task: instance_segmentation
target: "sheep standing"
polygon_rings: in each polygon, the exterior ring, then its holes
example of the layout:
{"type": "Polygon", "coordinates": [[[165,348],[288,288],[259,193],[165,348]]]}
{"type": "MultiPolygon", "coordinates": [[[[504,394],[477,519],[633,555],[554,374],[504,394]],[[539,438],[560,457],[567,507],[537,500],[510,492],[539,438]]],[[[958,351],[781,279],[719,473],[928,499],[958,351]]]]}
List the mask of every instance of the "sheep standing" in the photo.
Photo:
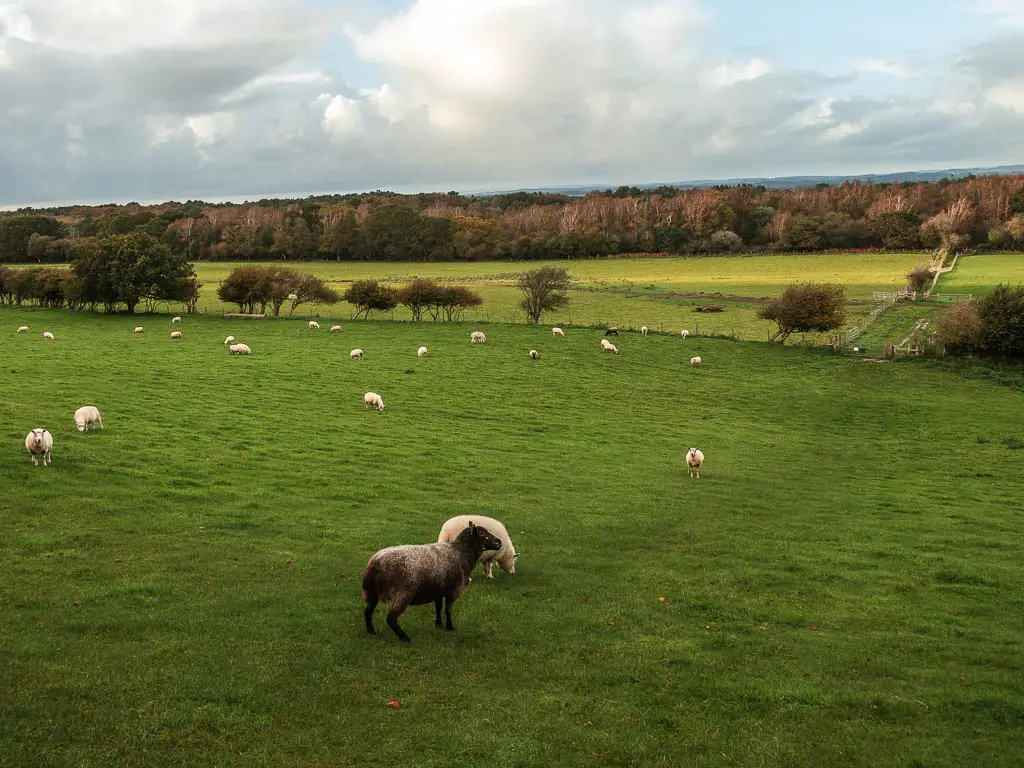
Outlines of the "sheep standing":
{"type": "Polygon", "coordinates": [[[560,336],[564,337],[565,335],[563,329],[559,327],[553,327],[552,332],[553,336],[560,336]]]}
{"type": "Polygon", "coordinates": [[[25,325],[21,326],[17,329],[17,333],[26,333],[29,331],[29,327],[25,325]]]}
{"type": "Polygon", "coordinates": [[[44,467],[51,464],[51,453],[53,442],[52,435],[44,428],[35,428],[26,436],[25,443],[26,447],[32,459],[33,465],[38,466],[38,461],[41,457],[44,467]]]}
{"type": "Polygon", "coordinates": [[[358,348],[350,351],[349,359],[354,359],[363,360],[363,350],[358,348]]]}
{"type": "Polygon", "coordinates": [[[485,551],[499,551],[503,543],[485,528],[470,522],[453,541],[433,544],[393,546],[380,550],[371,557],[362,578],[362,595],[365,602],[364,616],[367,632],[374,635],[373,614],[378,603],[383,602],[390,607],[386,622],[402,642],[409,643],[410,639],[398,623],[398,619],[408,606],[435,603],[435,626],[441,629],[441,609],[443,600],[446,620],[444,628],[449,631],[454,630],[451,617],[451,606],[467,587],[470,573],[485,551]]]}
{"type": "Polygon", "coordinates": [[[704,460],[704,456],[703,452],[696,448],[690,448],[686,456],[686,461],[691,478],[695,475],[698,480],[700,477],[700,470],[704,460]]]}
{"type": "Polygon", "coordinates": [[[242,355],[248,355],[251,353],[251,349],[246,344],[242,343],[232,344],[229,348],[229,353],[233,355],[235,354],[242,355]]]}
{"type": "Polygon", "coordinates": [[[696,367],[702,364],[702,359],[700,356],[696,356],[690,359],[691,366],[696,367]]]}
{"type": "Polygon", "coordinates": [[[341,325],[332,325],[330,329],[329,330],[330,333],[340,332],[343,330],[341,325]]]}
{"type": "Polygon", "coordinates": [[[493,579],[493,566],[495,562],[510,575],[514,575],[516,562],[519,556],[516,552],[505,526],[499,521],[492,518],[480,516],[463,515],[452,518],[445,522],[438,537],[438,542],[453,542],[463,530],[473,523],[484,528],[502,541],[502,546],[498,551],[486,550],[481,554],[479,562],[483,566],[486,578],[493,579]]]}
{"type": "Polygon", "coordinates": [[[641,334],[644,336],[648,335],[648,330],[649,330],[647,326],[642,326],[640,330],[641,334]]]}
{"type": "Polygon", "coordinates": [[[471,334],[471,343],[473,344],[486,342],[486,335],[482,332],[476,331],[471,334]]]}
{"type": "Polygon", "coordinates": [[[532,348],[529,352],[529,357],[534,360],[538,359],[538,351],[532,348]]]}
{"type": "Polygon", "coordinates": [[[602,338],[602,346],[603,350],[612,353],[617,354],[618,350],[616,346],[607,341],[602,338]]]}
{"type": "Polygon", "coordinates": [[[309,329],[314,330],[318,330],[320,327],[318,321],[314,321],[310,320],[308,324],[309,329]]]}
{"type": "Polygon", "coordinates": [[[605,332],[605,336],[619,335],[619,331],[618,328],[613,326],[608,328],[605,332]]]}
{"type": "Polygon", "coordinates": [[[181,318],[180,316],[176,316],[172,318],[171,322],[174,323],[179,323],[181,322],[181,318]]]}
{"type": "Polygon", "coordinates": [[[600,346],[601,344],[602,349],[607,349],[607,347],[611,345],[611,342],[604,338],[603,337],[600,341],[600,346]]]}
{"type": "Polygon", "coordinates": [[[426,356],[428,353],[428,348],[425,346],[420,346],[417,351],[417,356],[420,357],[426,356]]]}
{"type": "Polygon", "coordinates": [[[144,330],[142,326],[138,326],[133,329],[133,333],[143,333],[144,330]]]}
{"type": "Polygon", "coordinates": [[[381,412],[384,410],[384,404],[380,395],[373,392],[368,392],[364,394],[364,408],[374,408],[381,412]]]}
{"type": "Polygon", "coordinates": [[[171,340],[177,339],[181,339],[182,335],[180,331],[173,331],[170,336],[171,340]]]}
{"type": "Polygon", "coordinates": [[[84,432],[94,425],[98,425],[100,429],[103,429],[102,419],[99,410],[94,406],[83,406],[75,411],[74,416],[76,427],[79,432],[84,432]]]}
{"type": "Polygon", "coordinates": [[[688,338],[689,332],[687,329],[682,329],[681,332],[681,337],[684,339],[688,338]]]}
{"type": "Polygon", "coordinates": [[[44,332],[43,336],[44,340],[50,341],[54,340],[54,334],[48,331],[44,332]]]}
{"type": "Polygon", "coordinates": [[[228,335],[224,341],[224,344],[227,345],[231,344],[235,342],[235,337],[231,335],[228,335]]]}

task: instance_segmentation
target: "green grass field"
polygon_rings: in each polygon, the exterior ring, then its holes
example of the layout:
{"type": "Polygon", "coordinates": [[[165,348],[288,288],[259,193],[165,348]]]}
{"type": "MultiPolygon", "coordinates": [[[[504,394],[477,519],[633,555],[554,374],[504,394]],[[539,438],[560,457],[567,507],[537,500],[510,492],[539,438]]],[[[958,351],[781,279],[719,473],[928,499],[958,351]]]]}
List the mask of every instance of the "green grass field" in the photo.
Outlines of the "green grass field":
{"type": "MultiPolygon", "coordinates": [[[[519,304],[522,295],[512,286],[516,273],[541,266],[566,265],[577,288],[568,307],[545,315],[544,321],[556,325],[611,325],[637,329],[644,325],[673,334],[684,328],[705,335],[764,341],[773,324],[756,319],[759,303],[741,300],[777,297],[788,283],[807,281],[843,282],[850,298],[850,324],[871,308],[864,306],[875,290],[893,290],[904,282],[904,275],[923,257],[913,254],[811,254],[801,255],[592,260],[561,262],[408,263],[320,262],[288,265],[320,275],[341,292],[349,281],[372,278],[401,284],[420,276],[470,285],[484,297],[486,303],[465,315],[467,321],[515,323],[525,320],[519,304]],[[725,311],[719,314],[694,313],[694,306],[723,303],[725,311]]],[[[200,310],[213,315],[238,309],[218,301],[215,289],[237,263],[196,263],[197,272],[205,288],[200,310]]],[[[300,310],[348,320],[352,307],[343,303],[333,307],[300,310]]],[[[410,319],[407,311],[400,307],[385,317],[398,320],[410,319]]],[[[808,334],[808,343],[825,343],[827,334],[808,334]]]]}
{"type": "Polygon", "coordinates": [[[1003,254],[977,254],[960,257],[954,270],[940,278],[936,293],[957,293],[981,295],[987,294],[997,285],[1003,283],[1015,286],[1024,282],[1024,254],[1016,253],[1003,254]]]}
{"type": "Polygon", "coordinates": [[[1019,766],[1024,720],[1021,448],[1024,432],[1022,393],[915,361],[880,365],[809,349],[679,336],[623,334],[617,356],[599,352],[597,331],[572,329],[556,340],[546,327],[489,325],[487,345],[470,345],[471,324],[345,323],[344,333],[310,332],[304,322],[186,317],[174,343],[166,316],[134,317],[1,309],[0,448],[0,569],[0,764],[16,766],[368,766],[966,765],[1019,766]],[[475,580],[454,608],[455,633],[435,631],[431,606],[411,608],[402,619],[413,645],[404,647],[377,619],[378,637],[364,634],[358,579],[369,556],[381,546],[434,540],[445,518],[458,514],[487,514],[504,520],[521,555],[516,576],[475,580]],[[22,443],[26,432],[40,425],[55,435],[52,467],[33,467],[22,443]],[[106,430],[77,434],[71,415],[83,403],[100,407],[106,430]],[[682,457],[691,444],[707,454],[703,480],[688,479],[682,457]],[[253,356],[232,359],[221,342],[228,333],[251,345],[253,356]],[[383,394],[384,414],[362,408],[367,389],[383,394]],[[362,363],[346,359],[353,346],[366,350],[362,363]]]}

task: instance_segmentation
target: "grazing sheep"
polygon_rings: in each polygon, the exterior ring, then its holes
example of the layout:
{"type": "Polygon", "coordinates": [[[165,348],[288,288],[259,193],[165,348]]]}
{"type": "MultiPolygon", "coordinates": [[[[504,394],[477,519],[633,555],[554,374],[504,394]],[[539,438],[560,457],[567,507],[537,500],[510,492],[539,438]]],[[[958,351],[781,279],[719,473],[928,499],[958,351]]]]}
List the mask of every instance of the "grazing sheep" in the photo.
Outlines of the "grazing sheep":
{"type": "Polygon", "coordinates": [[[438,537],[438,542],[453,542],[463,530],[473,523],[478,526],[482,526],[500,540],[502,545],[499,551],[487,550],[482,553],[479,562],[483,566],[486,578],[493,579],[493,566],[495,562],[503,569],[511,575],[515,575],[515,565],[519,556],[516,552],[505,526],[499,521],[492,518],[480,516],[463,515],[452,518],[445,522],[438,537]]]}
{"type": "Polygon", "coordinates": [[[309,329],[314,330],[316,330],[320,328],[319,323],[316,321],[309,321],[308,325],[309,329]]]}
{"type": "Polygon", "coordinates": [[[538,351],[534,349],[529,350],[529,357],[534,360],[538,359],[538,351]]]}
{"type": "Polygon", "coordinates": [[[700,477],[700,469],[704,460],[704,456],[703,452],[696,448],[690,448],[686,456],[686,462],[688,467],[689,473],[692,478],[695,474],[698,480],[700,477]]]}
{"type": "Polygon", "coordinates": [[[171,339],[180,339],[183,337],[182,336],[181,332],[177,331],[173,331],[170,336],[171,339]]]}
{"type": "Polygon", "coordinates": [[[688,336],[690,332],[686,329],[682,329],[681,333],[681,337],[685,340],[688,336]]]}
{"type": "Polygon", "coordinates": [[[702,359],[700,356],[696,356],[691,358],[690,362],[693,367],[698,367],[702,363],[702,359]]]}
{"type": "Polygon", "coordinates": [[[648,335],[648,330],[649,330],[647,326],[642,326],[640,330],[641,334],[645,336],[648,335]]]}
{"type": "Polygon", "coordinates": [[[357,348],[350,351],[349,358],[354,359],[362,360],[364,354],[362,349],[357,348]]]}
{"type": "Polygon", "coordinates": [[[425,346],[420,346],[417,351],[417,356],[420,357],[426,356],[428,353],[428,348],[425,346]]]}
{"type": "Polygon", "coordinates": [[[35,428],[26,437],[25,444],[35,466],[38,466],[38,459],[42,458],[43,466],[51,465],[51,453],[53,442],[52,435],[44,428],[35,428]]]}
{"type": "Polygon", "coordinates": [[[564,337],[565,335],[563,329],[559,327],[553,327],[552,332],[553,336],[560,336],[564,337]]]}
{"type": "Polygon", "coordinates": [[[232,344],[229,348],[229,354],[248,355],[251,353],[251,349],[246,344],[242,343],[232,344]]]}
{"type": "Polygon", "coordinates": [[[133,333],[141,333],[143,332],[143,328],[142,326],[138,326],[133,329],[133,333]]]}
{"type": "Polygon", "coordinates": [[[21,326],[17,329],[17,333],[26,333],[30,330],[28,326],[21,326]]]}
{"type": "Polygon", "coordinates": [[[617,354],[618,350],[616,346],[610,343],[609,343],[602,348],[606,351],[617,354]]]}
{"type": "Polygon", "coordinates": [[[94,406],[84,406],[76,410],[74,417],[76,427],[79,432],[84,432],[94,425],[98,425],[101,430],[103,427],[100,411],[94,406]]]}
{"type": "Polygon", "coordinates": [[[378,551],[370,559],[362,578],[362,594],[366,604],[364,615],[367,632],[374,635],[373,614],[378,602],[384,602],[390,607],[386,622],[402,642],[409,643],[410,639],[398,623],[398,619],[408,606],[435,603],[435,625],[441,629],[441,609],[443,600],[446,620],[444,628],[449,631],[454,630],[451,618],[451,606],[467,587],[470,573],[484,552],[501,550],[502,542],[485,528],[470,522],[452,542],[418,545],[393,546],[378,551]]]}
{"type": "Polygon", "coordinates": [[[606,336],[615,335],[619,335],[619,331],[617,327],[611,327],[606,330],[605,334],[606,336]]]}
{"type": "Polygon", "coordinates": [[[48,331],[43,333],[43,339],[49,341],[54,340],[54,334],[48,331]]]}
{"type": "Polygon", "coordinates": [[[340,332],[343,330],[341,325],[332,325],[330,329],[329,330],[330,333],[340,332]]]}
{"type": "Polygon", "coordinates": [[[231,344],[235,342],[235,337],[231,335],[228,335],[224,341],[224,344],[227,345],[231,344]]]}
{"type": "Polygon", "coordinates": [[[476,331],[471,334],[471,343],[475,344],[478,343],[486,343],[486,335],[482,332],[476,331]]]}
{"type": "Polygon", "coordinates": [[[603,349],[607,349],[607,347],[611,345],[611,341],[610,343],[605,337],[600,340],[600,344],[603,349]]]}
{"type": "Polygon", "coordinates": [[[171,322],[174,323],[179,323],[181,322],[181,318],[180,316],[176,316],[172,318],[171,322]]]}
{"type": "Polygon", "coordinates": [[[364,394],[364,408],[375,408],[381,413],[384,409],[384,404],[380,395],[373,392],[368,392],[364,394]]]}

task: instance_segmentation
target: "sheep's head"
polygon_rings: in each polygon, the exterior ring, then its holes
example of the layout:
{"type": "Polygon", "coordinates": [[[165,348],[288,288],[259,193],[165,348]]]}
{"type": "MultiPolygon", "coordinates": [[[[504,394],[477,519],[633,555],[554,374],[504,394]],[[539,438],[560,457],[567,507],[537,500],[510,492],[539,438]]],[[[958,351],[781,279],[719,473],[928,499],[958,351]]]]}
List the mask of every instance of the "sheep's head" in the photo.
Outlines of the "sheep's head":
{"type": "Polygon", "coordinates": [[[43,447],[43,438],[45,433],[45,429],[32,429],[32,435],[34,447],[41,450],[43,447]]]}
{"type": "Polygon", "coordinates": [[[475,550],[480,552],[490,550],[497,551],[501,549],[502,543],[500,539],[492,534],[484,527],[475,525],[471,520],[467,528],[460,534],[459,538],[467,537],[472,543],[475,550]]]}
{"type": "Polygon", "coordinates": [[[76,420],[76,426],[78,431],[80,432],[84,432],[86,427],[86,426],[83,420],[76,420]]]}

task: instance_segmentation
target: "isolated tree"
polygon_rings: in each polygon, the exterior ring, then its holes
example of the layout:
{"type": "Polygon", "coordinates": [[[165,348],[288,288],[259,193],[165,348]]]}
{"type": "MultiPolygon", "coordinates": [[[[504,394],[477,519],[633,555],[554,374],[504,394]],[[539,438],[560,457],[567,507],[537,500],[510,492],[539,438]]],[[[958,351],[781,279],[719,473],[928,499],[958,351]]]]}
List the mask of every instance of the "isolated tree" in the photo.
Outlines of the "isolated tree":
{"type": "Polygon", "coordinates": [[[919,264],[909,273],[906,276],[912,290],[915,291],[922,291],[933,278],[934,274],[930,265],[926,264],[919,264]]]}
{"type": "Polygon", "coordinates": [[[416,279],[406,287],[399,290],[395,296],[397,302],[408,308],[411,313],[413,321],[418,322],[422,319],[423,312],[433,306],[438,306],[442,298],[442,287],[432,280],[416,279]]]}
{"type": "Polygon", "coordinates": [[[341,300],[341,295],[335,290],[327,285],[323,279],[315,275],[304,275],[295,289],[288,298],[291,303],[290,314],[293,314],[296,308],[304,303],[323,304],[334,304],[341,300]]]}
{"type": "Polygon", "coordinates": [[[237,304],[240,313],[254,314],[257,304],[261,305],[261,311],[265,311],[269,298],[270,289],[268,271],[262,267],[242,266],[234,269],[218,287],[217,292],[218,298],[223,302],[237,304]]]}
{"type": "Polygon", "coordinates": [[[389,311],[395,308],[397,302],[394,289],[388,286],[382,285],[375,280],[361,280],[353,283],[342,296],[342,299],[356,307],[353,317],[358,318],[361,314],[368,319],[370,311],[389,311]]]}
{"type": "Polygon", "coordinates": [[[567,306],[570,299],[565,292],[569,287],[570,283],[566,267],[545,267],[520,274],[517,286],[524,295],[520,305],[526,312],[529,323],[538,324],[543,312],[567,306]]]}
{"type": "Polygon", "coordinates": [[[480,306],[483,302],[482,297],[465,286],[449,285],[441,288],[437,304],[440,315],[447,321],[456,321],[460,320],[465,310],[473,307],[480,306]]]}
{"type": "Polygon", "coordinates": [[[784,291],[782,297],[762,307],[758,312],[758,317],[775,322],[778,329],[770,334],[768,341],[782,343],[794,332],[822,332],[832,330],[841,326],[845,320],[845,287],[835,284],[824,284],[807,283],[796,285],[790,285],[784,291]]]}

